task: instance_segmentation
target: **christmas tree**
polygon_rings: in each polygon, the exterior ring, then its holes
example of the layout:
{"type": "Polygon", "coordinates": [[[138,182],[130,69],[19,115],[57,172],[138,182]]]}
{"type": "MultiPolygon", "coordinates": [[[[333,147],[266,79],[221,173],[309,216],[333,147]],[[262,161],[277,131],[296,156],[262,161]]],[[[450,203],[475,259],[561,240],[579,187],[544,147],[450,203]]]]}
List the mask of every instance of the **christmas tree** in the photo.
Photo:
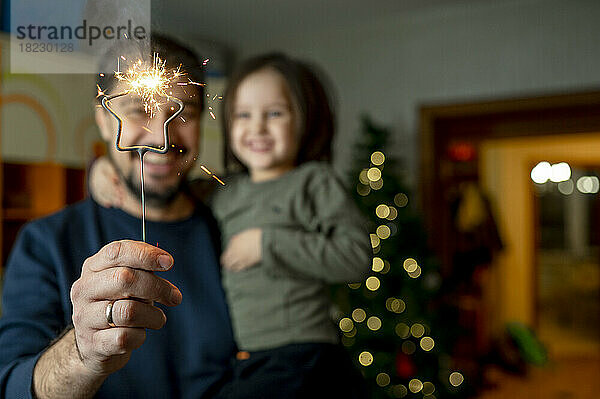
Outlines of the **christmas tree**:
{"type": "Polygon", "coordinates": [[[372,398],[429,398],[466,397],[468,381],[455,366],[448,350],[459,331],[451,322],[455,319],[451,308],[440,301],[442,279],[438,271],[439,264],[428,245],[422,222],[416,213],[406,186],[402,182],[395,160],[386,155],[385,149],[390,134],[389,130],[376,125],[368,117],[362,117],[362,136],[355,150],[356,170],[351,177],[358,206],[368,218],[371,241],[374,253],[371,275],[364,282],[345,285],[334,290],[334,297],[341,313],[338,318],[343,344],[366,379],[372,398]]]}

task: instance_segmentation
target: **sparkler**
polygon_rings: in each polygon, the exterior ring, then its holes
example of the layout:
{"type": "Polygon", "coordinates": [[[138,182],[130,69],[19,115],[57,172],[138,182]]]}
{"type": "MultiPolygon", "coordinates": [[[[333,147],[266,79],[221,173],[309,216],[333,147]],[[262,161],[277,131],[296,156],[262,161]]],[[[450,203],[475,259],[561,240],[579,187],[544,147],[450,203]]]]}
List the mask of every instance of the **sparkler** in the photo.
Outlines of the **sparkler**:
{"type": "MultiPolygon", "coordinates": [[[[134,63],[130,69],[125,72],[120,72],[120,64],[114,76],[126,85],[126,89],[122,92],[107,96],[98,88],[98,95],[102,95],[102,107],[115,117],[118,123],[115,145],[118,151],[136,151],[140,159],[141,202],[142,214],[142,241],[146,243],[146,236],[145,221],[146,217],[144,183],[144,166],[143,157],[148,151],[161,154],[165,154],[169,149],[168,124],[180,114],[184,108],[183,102],[177,98],[170,95],[168,91],[172,86],[183,74],[179,68],[169,69],[165,68],[166,61],[162,61],[155,52],[151,66],[146,65],[140,60],[134,63]],[[139,145],[121,146],[121,138],[123,121],[121,117],[114,112],[109,103],[116,98],[124,96],[131,93],[136,94],[141,98],[145,110],[152,118],[162,104],[159,99],[164,98],[177,104],[179,108],[163,123],[163,134],[164,142],[162,146],[139,145]]],[[[121,55],[122,60],[126,58],[121,55]]]]}

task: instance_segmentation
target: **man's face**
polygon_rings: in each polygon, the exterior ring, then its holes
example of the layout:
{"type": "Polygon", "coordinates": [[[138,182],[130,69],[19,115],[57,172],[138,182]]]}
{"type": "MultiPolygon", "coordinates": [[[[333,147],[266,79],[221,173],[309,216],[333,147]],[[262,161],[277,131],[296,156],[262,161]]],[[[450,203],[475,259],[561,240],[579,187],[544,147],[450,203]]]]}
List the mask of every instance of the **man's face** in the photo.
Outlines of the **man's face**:
{"type": "MultiPolygon", "coordinates": [[[[198,90],[194,88],[177,86],[171,94],[183,101],[185,105],[184,111],[168,124],[170,147],[166,155],[147,151],[144,157],[144,186],[147,200],[158,205],[168,204],[180,190],[181,185],[198,155],[200,127],[200,102],[198,90]]],[[[130,93],[111,101],[110,105],[114,112],[122,118],[123,122],[121,139],[120,143],[122,147],[134,145],[146,145],[161,148],[164,144],[163,123],[180,107],[176,103],[161,99],[165,103],[150,117],[146,112],[140,98],[130,93]]],[[[121,177],[129,189],[135,194],[140,193],[140,162],[138,153],[134,151],[121,152],[115,146],[118,124],[115,118],[102,108],[98,108],[96,118],[102,135],[108,146],[108,154],[121,177]]],[[[118,84],[112,92],[116,93],[122,91],[118,84]]]]}

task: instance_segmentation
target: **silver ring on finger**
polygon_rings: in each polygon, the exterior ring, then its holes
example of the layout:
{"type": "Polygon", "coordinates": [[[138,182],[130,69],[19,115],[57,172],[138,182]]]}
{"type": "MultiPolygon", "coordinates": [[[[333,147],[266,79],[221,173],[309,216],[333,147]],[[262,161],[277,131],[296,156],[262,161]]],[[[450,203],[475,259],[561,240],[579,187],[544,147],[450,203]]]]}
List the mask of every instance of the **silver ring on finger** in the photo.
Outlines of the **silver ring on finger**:
{"type": "Polygon", "coordinates": [[[107,324],[112,328],[117,327],[114,322],[113,319],[113,309],[114,303],[117,301],[113,300],[107,304],[105,311],[105,315],[107,324]]]}

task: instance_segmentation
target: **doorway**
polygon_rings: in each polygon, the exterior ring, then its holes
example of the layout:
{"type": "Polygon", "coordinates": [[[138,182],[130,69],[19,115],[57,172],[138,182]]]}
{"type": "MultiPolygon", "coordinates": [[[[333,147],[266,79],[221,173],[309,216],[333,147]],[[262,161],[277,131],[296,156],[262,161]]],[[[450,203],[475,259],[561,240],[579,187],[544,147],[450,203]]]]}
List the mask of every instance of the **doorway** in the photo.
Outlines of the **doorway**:
{"type": "Polygon", "coordinates": [[[495,327],[499,329],[504,322],[518,320],[535,327],[539,337],[547,346],[551,354],[558,356],[600,355],[600,257],[597,228],[600,184],[598,173],[600,162],[600,133],[489,140],[482,142],[480,149],[480,183],[493,199],[505,246],[503,253],[496,260],[490,280],[496,293],[493,306],[499,313],[495,327]],[[549,173],[552,164],[567,168],[568,176],[539,179],[532,171],[546,165],[549,173]]]}

